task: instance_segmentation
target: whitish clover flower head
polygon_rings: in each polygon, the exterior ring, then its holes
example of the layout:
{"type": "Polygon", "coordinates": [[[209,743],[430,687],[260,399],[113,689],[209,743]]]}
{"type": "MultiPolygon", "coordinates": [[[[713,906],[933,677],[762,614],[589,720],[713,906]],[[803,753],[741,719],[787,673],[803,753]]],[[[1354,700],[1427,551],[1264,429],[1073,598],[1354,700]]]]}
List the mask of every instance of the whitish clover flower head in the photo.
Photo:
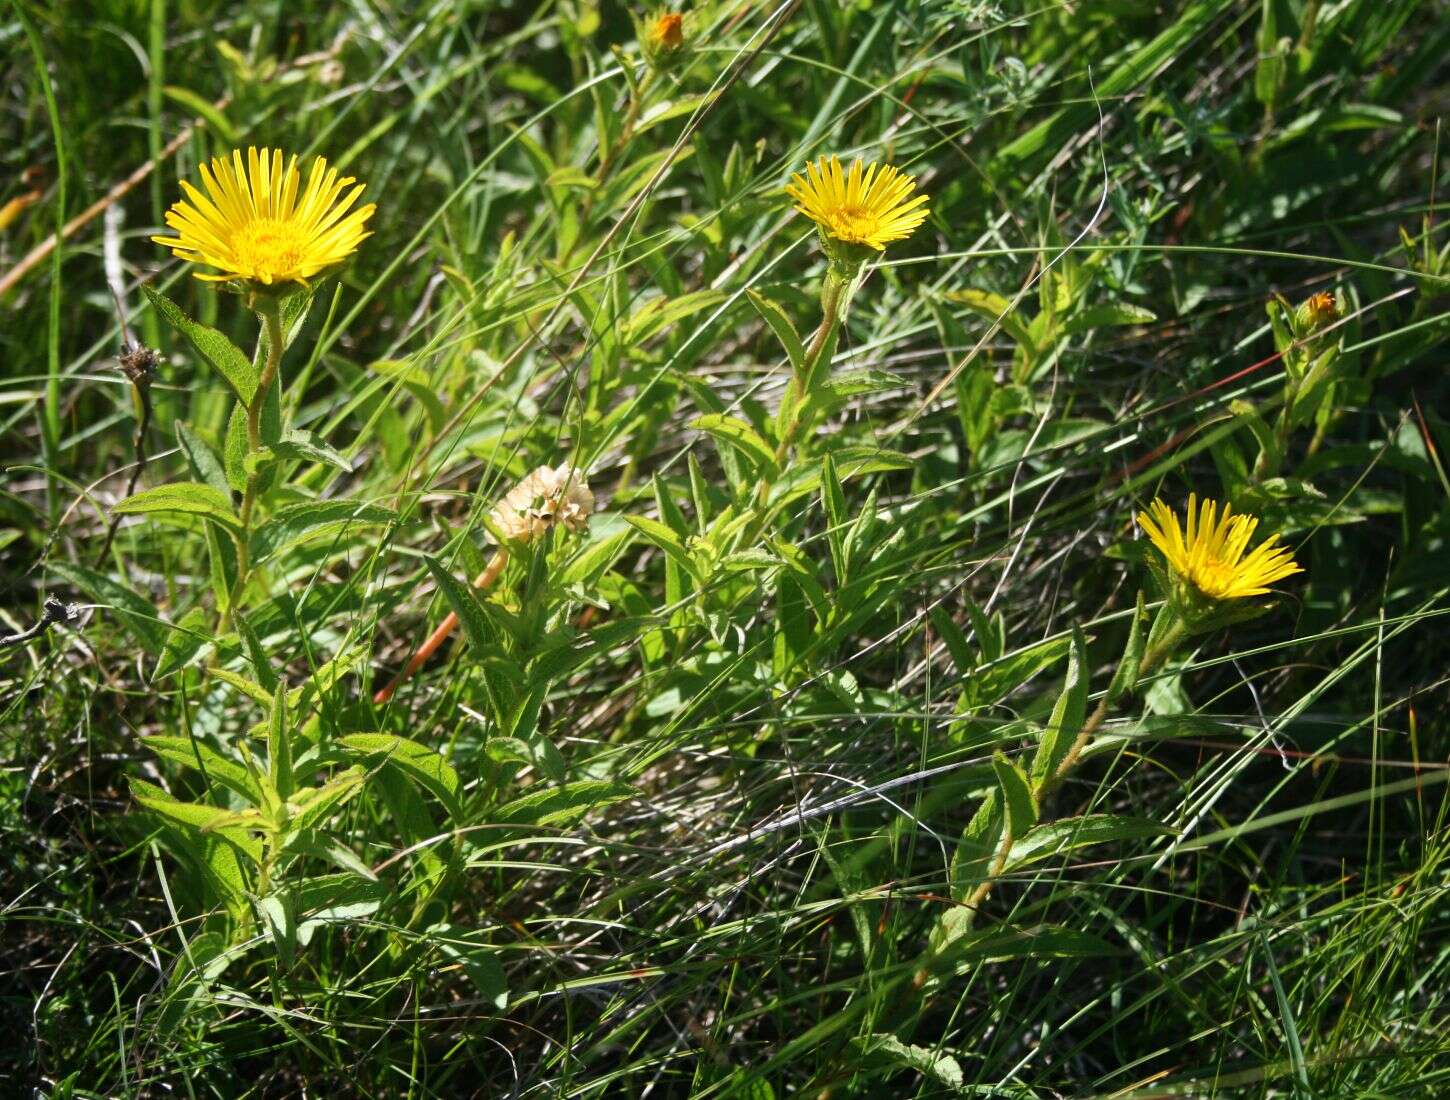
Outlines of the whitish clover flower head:
{"type": "Polygon", "coordinates": [[[565,462],[557,467],[541,466],[532,471],[508,492],[492,511],[491,517],[494,528],[506,540],[527,543],[543,535],[556,523],[572,532],[584,529],[595,506],[595,499],[582,471],[565,462]]]}

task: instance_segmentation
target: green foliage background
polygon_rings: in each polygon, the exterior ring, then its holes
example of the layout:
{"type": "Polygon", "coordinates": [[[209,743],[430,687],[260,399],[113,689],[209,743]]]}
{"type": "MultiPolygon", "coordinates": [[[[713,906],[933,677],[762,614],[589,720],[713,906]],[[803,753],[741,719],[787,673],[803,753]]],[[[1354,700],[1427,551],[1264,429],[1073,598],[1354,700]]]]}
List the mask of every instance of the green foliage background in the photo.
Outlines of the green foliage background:
{"type": "Polygon", "coordinates": [[[1436,206],[1450,33],[1446,3],[1289,0],[712,4],[688,11],[685,54],[647,80],[630,9],[582,0],[204,4],[189,0],[8,1],[0,10],[0,479],[0,631],[25,633],[50,595],[82,605],[75,618],[0,649],[0,1021],[0,1087],[41,1096],[1173,1096],[1430,1097],[1449,1087],[1445,674],[1450,517],[1444,365],[1450,249],[1436,206]],[[234,628],[221,621],[242,456],[226,441],[237,398],[142,287],[249,350],[257,320],[148,240],[202,160],[253,143],[324,156],[367,184],[375,235],[299,307],[270,418],[292,435],[263,479],[263,519],[234,628]],[[1082,765],[1036,806],[1013,800],[1039,746],[1108,692],[1152,584],[1132,515],[1156,495],[1180,505],[1190,492],[1231,500],[1283,535],[1304,567],[1264,616],[1198,637],[1114,705],[1082,765]],[[775,331],[813,332],[825,263],[816,236],[781,191],[808,159],[828,153],[896,163],[932,197],[928,224],[872,265],[856,292],[804,437],[777,451],[789,364],[775,331]],[[483,598],[464,587],[488,559],[487,511],[530,468],[567,461],[585,468],[601,505],[587,532],[521,550],[483,598]],[[161,353],[135,499],[137,405],[123,372],[117,298],[131,336],[161,353]],[[383,707],[368,701],[450,608],[464,620],[458,639],[383,707]],[[995,867],[974,848],[974,813],[997,798],[1025,830],[995,867]],[[1293,306],[1329,289],[1344,321],[1312,348],[1293,327],[1293,306]],[[284,843],[256,823],[266,798],[249,758],[292,805],[284,843]],[[29,252],[149,163],[158,164],[32,263],[29,252]],[[1296,398],[1284,385],[1327,348],[1326,372],[1296,398]],[[983,880],[993,883],[972,925],[963,902],[983,880]]]}

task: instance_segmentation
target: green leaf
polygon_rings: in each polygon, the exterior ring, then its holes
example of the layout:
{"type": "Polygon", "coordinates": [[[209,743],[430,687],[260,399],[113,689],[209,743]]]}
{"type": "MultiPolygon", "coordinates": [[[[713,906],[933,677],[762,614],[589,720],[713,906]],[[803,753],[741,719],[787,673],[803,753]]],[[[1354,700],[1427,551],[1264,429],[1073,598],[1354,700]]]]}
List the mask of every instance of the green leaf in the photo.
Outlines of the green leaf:
{"type": "Polygon", "coordinates": [[[999,294],[972,288],[943,293],[943,297],[947,300],[965,305],[990,322],[1000,322],[1001,328],[1029,355],[1035,356],[1039,349],[1029,329],[1016,312],[1010,299],[999,294]]]}
{"type": "Polygon", "coordinates": [[[650,542],[659,548],[673,561],[690,575],[696,576],[696,568],[693,559],[676,533],[664,523],[648,517],[625,514],[624,519],[650,542]]]}
{"type": "Polygon", "coordinates": [[[152,682],[162,679],[187,666],[200,654],[203,648],[211,645],[214,641],[207,626],[211,618],[204,609],[198,607],[190,610],[170,629],[161,655],[151,676],[152,682]]]}
{"type": "Polygon", "coordinates": [[[720,290],[700,290],[686,293],[672,298],[657,298],[649,301],[635,311],[621,328],[624,342],[631,345],[641,343],[665,328],[687,317],[716,305],[728,297],[727,292],[720,290]]]}
{"type": "Polygon", "coordinates": [[[238,133],[222,111],[208,98],[184,87],[167,85],[162,88],[163,94],[177,103],[186,111],[204,120],[209,128],[217,137],[223,147],[234,147],[239,144],[238,133]]]}
{"type": "Polygon", "coordinates": [[[393,893],[388,885],[350,874],[328,874],[307,879],[295,885],[292,890],[298,920],[297,939],[299,946],[307,946],[316,930],[330,924],[356,922],[375,914],[393,893]]]}
{"type": "Polygon", "coordinates": [[[1085,720],[1089,687],[1085,641],[1079,627],[1073,625],[1065,686],[1055,705],[1033,760],[1031,774],[1034,786],[1039,787],[1053,777],[1067,755],[1085,720]]]}
{"type": "Polygon", "coordinates": [[[753,290],[747,290],[746,294],[748,299],[775,334],[783,346],[794,373],[798,375],[803,371],[805,360],[805,348],[792,322],[782,308],[776,303],[753,290]]]}
{"type": "Polygon", "coordinates": [[[208,831],[230,843],[255,863],[260,863],[262,856],[262,843],[244,829],[224,824],[237,815],[220,808],[177,800],[161,788],[133,777],[129,779],[130,790],[134,799],[146,809],[167,820],[193,831],[208,831]]]}
{"type": "Polygon", "coordinates": [[[156,487],[136,493],[115,505],[113,511],[119,514],[180,514],[196,516],[212,520],[234,530],[240,530],[240,523],[232,508],[230,498],[211,485],[193,482],[180,482],[156,487]]]}
{"type": "Polygon", "coordinates": [[[219,331],[192,320],[172,301],[144,283],[141,288],[153,307],[182,335],[195,351],[225,379],[243,403],[250,404],[256,394],[260,379],[258,373],[247,356],[219,331]]]}
{"type": "Polygon", "coordinates": [[[1177,831],[1158,822],[1145,819],[1106,814],[1095,814],[1074,817],[1039,825],[1024,834],[1015,834],[1003,871],[1012,870],[1083,847],[1103,843],[1177,835],[1177,831]]]}
{"type": "Polygon", "coordinates": [[[960,1065],[955,1058],[936,1049],[904,1043],[894,1036],[882,1032],[863,1037],[853,1037],[851,1041],[861,1058],[876,1057],[912,1069],[949,1089],[958,1090],[964,1086],[964,1075],[960,1065]]]}
{"type": "Polygon", "coordinates": [[[848,580],[848,545],[846,539],[849,520],[844,493],[831,454],[827,453],[823,456],[821,470],[821,490],[822,502],[829,524],[826,533],[837,584],[844,585],[848,580]]]}
{"type": "Polygon", "coordinates": [[[222,755],[200,740],[182,736],[164,735],[154,735],[143,738],[143,743],[156,754],[177,764],[202,771],[206,777],[224,785],[255,805],[261,805],[262,795],[254,776],[242,765],[222,755]]]}
{"type": "Polygon", "coordinates": [[[209,445],[184,422],[177,419],[174,428],[179,446],[197,476],[204,482],[225,496],[229,496],[231,489],[221,462],[209,445]]]}
{"type": "Polygon", "coordinates": [[[296,788],[293,761],[292,733],[288,713],[287,691],[284,685],[279,683],[273,696],[267,729],[268,735],[267,749],[271,784],[280,799],[289,800],[296,788]]]}
{"type": "Polygon", "coordinates": [[[497,635],[493,626],[472,589],[459,581],[436,559],[422,554],[424,562],[440,591],[463,626],[471,644],[482,651],[486,651],[497,635]]]}
{"type": "Polygon", "coordinates": [[[705,432],[715,439],[734,448],[755,466],[757,470],[768,475],[776,470],[774,451],[766,441],[747,423],[734,417],[713,413],[700,416],[689,423],[688,427],[705,432]]]}
{"type": "Polygon", "coordinates": [[[261,701],[266,705],[270,705],[270,698],[277,689],[279,682],[279,678],[274,671],[267,653],[252,624],[250,616],[239,611],[233,618],[233,623],[242,642],[254,675],[255,680],[265,695],[261,701]]]}
{"type": "Polygon", "coordinates": [[[1107,691],[1107,700],[1110,705],[1124,694],[1133,690],[1136,685],[1145,647],[1145,635],[1143,624],[1146,618],[1145,596],[1139,591],[1125,649],[1107,691]]]}
{"type": "Polygon", "coordinates": [[[1071,335],[1106,327],[1154,323],[1158,316],[1146,308],[1126,303],[1116,303],[1085,308],[1063,324],[1061,331],[1063,335],[1071,335]]]}
{"type": "Polygon", "coordinates": [[[999,752],[993,757],[993,768],[1003,795],[1009,833],[1012,838],[1025,836],[1037,822],[1038,809],[1032,785],[1022,769],[999,752]]]}
{"type": "Polygon", "coordinates": [[[977,661],[964,633],[951,617],[944,606],[936,605],[928,610],[928,619],[937,636],[945,646],[959,675],[968,675],[976,665],[977,661]]]}
{"type": "Polygon", "coordinates": [[[283,459],[317,461],[349,473],[353,470],[352,463],[346,456],[322,442],[313,432],[293,428],[283,433],[280,439],[270,445],[270,450],[283,459]]]}
{"type": "Polygon", "coordinates": [[[229,670],[222,668],[213,668],[208,673],[212,676],[228,684],[249,697],[265,706],[271,706],[273,695],[263,685],[251,679],[229,670]]]}
{"type": "Polygon", "coordinates": [[[457,773],[444,757],[435,750],[419,743],[396,735],[377,733],[343,735],[338,741],[348,750],[369,757],[383,757],[383,762],[409,777],[436,797],[454,818],[461,814],[457,794],[460,785],[457,773]]]}
{"type": "Polygon", "coordinates": [[[231,488],[238,492],[244,491],[247,479],[246,462],[248,456],[249,444],[246,408],[239,402],[234,405],[230,415],[223,443],[223,461],[225,474],[231,488]]]}
{"type": "Polygon", "coordinates": [[[578,823],[591,810],[633,797],[634,789],[624,783],[601,780],[580,780],[554,788],[533,791],[500,807],[495,813],[494,820],[501,823],[567,828],[578,823]]]}
{"type": "Polygon", "coordinates": [[[999,789],[993,788],[987,792],[977,810],[964,829],[956,848],[950,870],[951,893],[954,899],[961,900],[987,876],[1000,845],[1005,818],[999,789]]]}
{"type": "Polygon", "coordinates": [[[902,378],[878,368],[863,368],[836,373],[827,378],[816,388],[816,392],[832,400],[844,400],[852,397],[883,392],[901,387],[906,384],[902,378]]]}
{"type": "Polygon", "coordinates": [[[973,685],[979,699],[985,705],[995,704],[1026,683],[1044,669],[1057,661],[1069,647],[1069,639],[1053,638],[1001,657],[978,672],[973,685]]]}
{"type": "Polygon", "coordinates": [[[491,737],[485,744],[485,751],[489,758],[499,763],[519,763],[536,768],[552,782],[562,783],[567,769],[566,762],[555,745],[546,738],[537,735],[528,740],[509,736],[491,737]]]}
{"type": "Polygon", "coordinates": [[[383,507],[343,499],[299,502],[282,507],[256,528],[252,535],[251,553],[254,562],[259,562],[302,542],[336,536],[354,527],[386,525],[396,519],[396,513],[383,507]]]}
{"type": "Polygon", "coordinates": [[[259,923],[269,936],[283,965],[290,966],[294,958],[297,945],[297,923],[292,891],[288,889],[278,893],[255,899],[254,906],[259,918],[259,923]]]}
{"type": "Polygon", "coordinates": [[[315,828],[320,825],[337,809],[361,790],[367,778],[367,773],[363,768],[356,766],[331,777],[320,786],[307,788],[297,792],[290,800],[294,815],[289,822],[289,832],[298,833],[315,828]]]}
{"type": "Polygon", "coordinates": [[[500,1010],[507,1007],[508,997],[506,978],[494,947],[482,940],[483,933],[476,929],[466,929],[443,923],[428,928],[426,939],[446,955],[459,961],[484,1002],[500,1010]]]}

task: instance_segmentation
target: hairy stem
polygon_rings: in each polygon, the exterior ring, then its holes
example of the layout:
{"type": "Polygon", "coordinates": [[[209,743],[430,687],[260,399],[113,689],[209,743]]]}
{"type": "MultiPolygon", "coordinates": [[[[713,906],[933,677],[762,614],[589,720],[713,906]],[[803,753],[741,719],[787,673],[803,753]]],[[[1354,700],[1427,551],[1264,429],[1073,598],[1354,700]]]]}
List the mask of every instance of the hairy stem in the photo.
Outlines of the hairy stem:
{"type": "MultiPolygon", "coordinates": [[[[284,336],[279,302],[273,296],[260,297],[255,307],[263,323],[267,352],[266,361],[255,392],[246,410],[246,424],[249,458],[261,450],[261,417],[267,396],[278,373],[284,349],[284,336]]],[[[261,476],[260,464],[254,462],[246,474],[244,491],[239,513],[239,530],[235,537],[237,556],[237,571],[218,632],[225,632],[228,628],[250,572],[250,543],[251,527],[261,476]]]]}

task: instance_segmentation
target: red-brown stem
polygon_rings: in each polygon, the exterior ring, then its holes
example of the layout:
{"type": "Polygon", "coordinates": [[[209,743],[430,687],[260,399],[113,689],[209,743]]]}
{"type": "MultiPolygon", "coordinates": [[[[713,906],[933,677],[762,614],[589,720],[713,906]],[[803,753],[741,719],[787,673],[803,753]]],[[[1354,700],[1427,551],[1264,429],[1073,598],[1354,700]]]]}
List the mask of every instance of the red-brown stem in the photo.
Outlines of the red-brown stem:
{"type": "MultiPolygon", "coordinates": [[[[410,678],[446,641],[458,624],[456,613],[450,612],[424,643],[414,653],[407,664],[389,684],[373,696],[374,705],[381,705],[388,702],[400,686],[410,678]]],[[[486,567],[473,581],[473,587],[480,590],[486,589],[494,583],[501,572],[507,559],[506,552],[501,549],[496,551],[486,567]]]]}

